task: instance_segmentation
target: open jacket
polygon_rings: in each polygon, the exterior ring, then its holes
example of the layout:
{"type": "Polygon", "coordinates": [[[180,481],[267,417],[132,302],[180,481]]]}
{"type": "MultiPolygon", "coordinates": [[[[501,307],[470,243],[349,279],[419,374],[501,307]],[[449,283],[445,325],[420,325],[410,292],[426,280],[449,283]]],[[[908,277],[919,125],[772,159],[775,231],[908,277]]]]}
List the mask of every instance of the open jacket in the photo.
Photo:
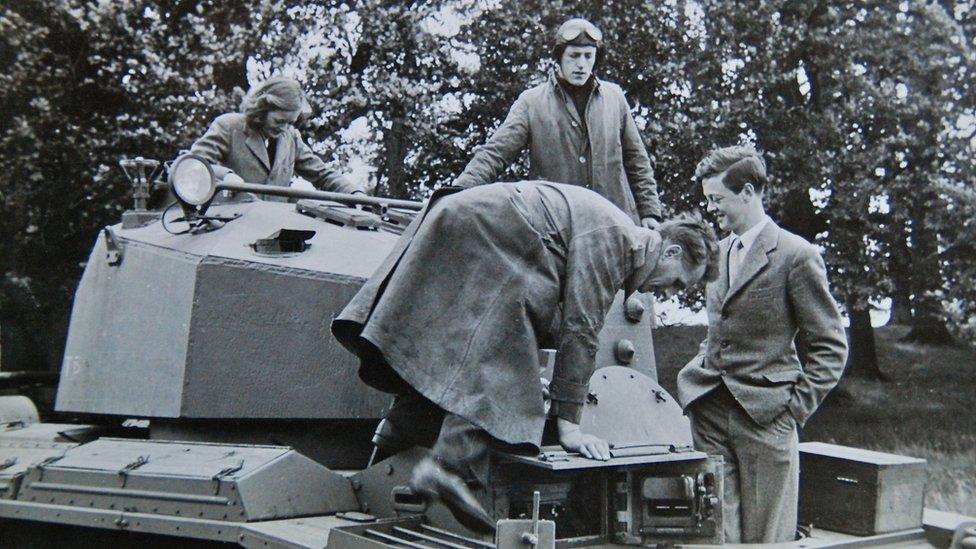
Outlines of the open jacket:
{"type": "Polygon", "coordinates": [[[396,393],[399,378],[438,406],[477,425],[497,439],[513,444],[540,444],[545,417],[538,356],[539,339],[555,334],[557,357],[550,391],[555,415],[578,423],[590,376],[594,370],[597,337],[617,290],[639,283],[629,278],[651,258],[656,262],[661,244],[659,233],[636,226],[624,213],[596,193],[579,187],[542,182],[518,182],[474,187],[439,199],[437,195],[403,235],[396,248],[333,322],[332,331],[342,344],[361,358],[360,377],[378,389],[396,393]],[[549,334],[561,302],[559,333],[549,334]]]}
{"type": "Polygon", "coordinates": [[[264,184],[290,187],[292,176],[296,174],[306,179],[320,190],[349,193],[364,190],[325,164],[308,146],[303,140],[297,129],[290,127],[276,138],[277,142],[276,159],[269,159],[265,141],[261,134],[247,125],[245,115],[238,113],[228,113],[217,117],[203,136],[193,143],[190,152],[202,156],[214,164],[215,173],[219,180],[232,171],[248,183],[264,184]]]}
{"type": "Polygon", "coordinates": [[[466,187],[494,182],[527,146],[530,154],[529,178],[579,185],[596,191],[634,219],[650,217],[660,218],[662,213],[651,163],[623,92],[618,85],[597,79],[585,110],[585,125],[570,97],[551,74],[547,81],[522,93],[511,108],[506,119],[485,144],[477,148],[475,154],[454,184],[466,187]]]}
{"type": "Polygon", "coordinates": [[[817,248],[768,220],[743,260],[730,286],[728,270],[729,237],[720,242],[721,257],[719,277],[706,288],[708,332],[698,354],[679,373],[677,386],[679,400],[686,409],[697,399],[723,383],[754,421],[765,426],[788,409],[800,426],[812,415],[829,391],[835,386],[844,370],[847,353],[847,345],[843,323],[836,304],[829,292],[824,263],[817,248]],[[804,363],[798,358],[795,342],[799,334],[805,343],[804,363]]]}

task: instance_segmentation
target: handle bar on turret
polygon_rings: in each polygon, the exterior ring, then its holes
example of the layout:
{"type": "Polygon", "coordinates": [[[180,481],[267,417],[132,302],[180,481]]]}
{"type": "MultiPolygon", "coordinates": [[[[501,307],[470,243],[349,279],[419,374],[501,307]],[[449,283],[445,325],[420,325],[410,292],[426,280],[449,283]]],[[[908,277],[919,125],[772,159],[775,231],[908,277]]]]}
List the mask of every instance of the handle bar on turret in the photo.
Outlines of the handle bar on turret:
{"type": "Polygon", "coordinates": [[[424,206],[424,202],[370,196],[362,194],[353,194],[313,190],[249,183],[232,183],[218,182],[216,186],[217,190],[226,190],[295,198],[301,198],[339,202],[345,204],[357,204],[414,210],[420,211],[424,206]]]}
{"type": "Polygon", "coordinates": [[[240,182],[238,183],[218,181],[210,161],[202,156],[192,153],[184,153],[168,165],[168,185],[186,211],[201,217],[218,190],[240,191],[265,195],[333,201],[348,204],[359,204],[411,210],[422,210],[425,205],[421,202],[388,198],[373,197],[366,195],[299,189],[288,187],[240,182]]]}

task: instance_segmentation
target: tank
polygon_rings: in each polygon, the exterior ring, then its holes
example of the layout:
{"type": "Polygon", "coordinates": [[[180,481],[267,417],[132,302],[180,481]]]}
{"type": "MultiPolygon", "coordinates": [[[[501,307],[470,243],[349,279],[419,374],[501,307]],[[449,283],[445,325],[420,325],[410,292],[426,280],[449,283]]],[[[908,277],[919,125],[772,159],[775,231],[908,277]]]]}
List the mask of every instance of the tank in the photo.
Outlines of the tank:
{"type": "MultiPolygon", "coordinates": [[[[4,547],[200,547],[222,546],[316,548],[413,547],[456,548],[722,544],[722,459],[693,450],[689,422],[674,399],[657,382],[652,333],[654,302],[650,295],[617,296],[604,326],[581,426],[614,444],[612,460],[595,462],[548,444],[538,456],[493,454],[489,485],[477,495],[499,523],[495,538],[480,537],[462,527],[441,504],[420,499],[407,485],[411,469],[428,451],[417,447],[374,463],[371,435],[391,403],[390,396],[370,389],[357,378],[357,362],[330,336],[330,322],[391,251],[419,203],[244,185],[211,189],[217,199],[154,213],[138,206],[97,236],[76,293],[56,399],[59,423],[42,422],[25,397],[0,397],[0,538],[4,547]],[[290,204],[241,193],[227,200],[222,195],[234,189],[274,193],[298,200],[290,204]]],[[[822,530],[795,546],[884,546],[894,542],[928,547],[933,539],[951,539],[957,524],[944,524],[860,537],[822,530]]],[[[543,382],[551,375],[555,351],[542,349],[538,364],[543,382]]]]}

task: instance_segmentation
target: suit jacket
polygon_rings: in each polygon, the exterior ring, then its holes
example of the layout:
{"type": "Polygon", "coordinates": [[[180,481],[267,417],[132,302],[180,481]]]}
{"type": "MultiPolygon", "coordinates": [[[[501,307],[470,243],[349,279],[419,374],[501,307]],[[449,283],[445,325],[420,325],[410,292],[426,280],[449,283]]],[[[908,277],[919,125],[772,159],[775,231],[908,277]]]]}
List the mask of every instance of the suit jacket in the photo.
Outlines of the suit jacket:
{"type": "Polygon", "coordinates": [[[697,355],[678,374],[678,397],[684,409],[723,382],[753,420],[765,426],[788,408],[801,427],[838,381],[845,367],[847,344],[841,317],[828,288],[825,265],[816,247],[768,220],[742,262],[730,288],[728,280],[728,256],[730,237],[721,241],[720,275],[706,287],[708,334],[697,355]],[[795,340],[799,333],[807,347],[802,364],[797,354],[795,340]]]}
{"type": "Polygon", "coordinates": [[[319,190],[350,193],[364,190],[325,164],[308,146],[294,127],[290,127],[277,138],[276,158],[270,162],[264,139],[261,133],[249,127],[243,114],[237,113],[227,113],[216,118],[206,133],[192,145],[190,152],[204,157],[214,164],[215,173],[219,180],[232,171],[249,183],[260,183],[278,186],[289,186],[294,173],[310,181],[319,190]]]}
{"type": "Polygon", "coordinates": [[[662,211],[650,160],[624,94],[619,85],[597,79],[582,120],[571,98],[551,73],[549,80],[522,93],[512,107],[506,119],[485,144],[479,147],[461,175],[453,184],[466,187],[494,182],[527,146],[530,154],[529,178],[584,186],[595,191],[635,219],[649,217],[661,217],[662,211]]]}

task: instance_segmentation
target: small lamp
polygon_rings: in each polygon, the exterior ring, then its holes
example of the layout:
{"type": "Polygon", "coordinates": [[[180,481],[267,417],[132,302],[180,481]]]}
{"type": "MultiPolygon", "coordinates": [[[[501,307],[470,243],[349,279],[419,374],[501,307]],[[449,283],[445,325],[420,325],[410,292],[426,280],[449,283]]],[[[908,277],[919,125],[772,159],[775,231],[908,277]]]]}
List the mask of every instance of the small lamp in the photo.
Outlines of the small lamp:
{"type": "Polygon", "coordinates": [[[133,208],[124,212],[122,218],[122,228],[135,228],[144,226],[154,222],[160,218],[160,212],[147,211],[147,205],[150,194],[151,187],[160,173],[160,164],[157,160],[140,157],[134,158],[124,158],[120,160],[119,164],[133,188],[133,208]]]}

